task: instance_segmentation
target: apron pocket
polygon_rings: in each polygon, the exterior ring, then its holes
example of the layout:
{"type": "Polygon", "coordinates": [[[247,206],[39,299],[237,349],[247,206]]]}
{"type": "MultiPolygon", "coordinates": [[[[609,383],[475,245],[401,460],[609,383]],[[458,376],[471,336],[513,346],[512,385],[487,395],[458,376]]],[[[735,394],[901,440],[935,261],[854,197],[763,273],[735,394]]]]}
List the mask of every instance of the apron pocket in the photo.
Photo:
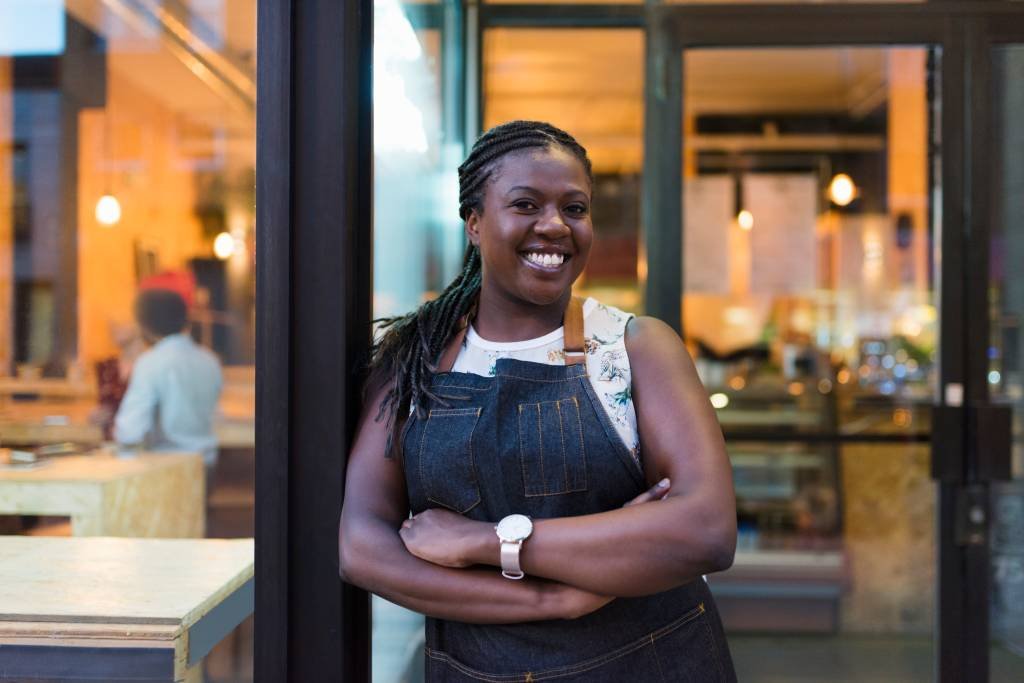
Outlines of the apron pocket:
{"type": "Polygon", "coordinates": [[[524,481],[525,496],[530,497],[554,495],[587,490],[586,459],[579,405],[575,396],[563,400],[518,404],[518,420],[520,455],[524,481]]]}
{"type": "Polygon", "coordinates": [[[662,681],[685,681],[689,683],[735,683],[736,679],[729,662],[724,662],[710,625],[704,604],[702,604],[661,632],[653,634],[652,643],[662,681]]]}
{"type": "Polygon", "coordinates": [[[419,454],[419,470],[420,480],[428,500],[461,514],[466,513],[480,502],[481,496],[472,453],[472,437],[481,409],[477,408],[431,409],[423,429],[419,454]]]}

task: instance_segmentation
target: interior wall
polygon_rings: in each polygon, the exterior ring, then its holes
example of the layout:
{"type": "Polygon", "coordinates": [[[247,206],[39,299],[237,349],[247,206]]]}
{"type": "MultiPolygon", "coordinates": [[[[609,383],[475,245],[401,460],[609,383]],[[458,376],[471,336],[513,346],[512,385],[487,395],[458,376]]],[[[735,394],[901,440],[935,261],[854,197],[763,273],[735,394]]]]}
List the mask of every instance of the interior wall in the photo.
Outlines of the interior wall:
{"type": "Polygon", "coordinates": [[[196,191],[193,167],[180,145],[187,120],[134,88],[120,73],[117,62],[131,59],[130,55],[113,53],[108,76],[109,96],[105,109],[86,109],[80,114],[79,181],[79,359],[88,369],[95,361],[118,353],[110,332],[111,324],[130,324],[137,281],[136,256],[139,249],[156,252],[159,269],[184,269],[189,258],[211,251],[194,210],[196,191]],[[120,222],[110,227],[99,224],[95,216],[96,201],[108,190],[119,199],[123,213],[120,222]],[[109,145],[103,140],[109,130],[109,145]]]}
{"type": "Polygon", "coordinates": [[[912,217],[912,243],[902,258],[904,262],[897,274],[899,281],[895,285],[912,285],[915,290],[928,289],[928,162],[927,158],[928,112],[926,85],[926,50],[921,48],[891,48],[887,51],[889,86],[888,111],[889,132],[888,139],[888,182],[889,212],[893,217],[906,212],[912,217]]]}
{"type": "Polygon", "coordinates": [[[8,57],[0,57],[0,374],[5,374],[10,366],[11,356],[11,331],[13,273],[13,71],[13,60],[8,57]]]}

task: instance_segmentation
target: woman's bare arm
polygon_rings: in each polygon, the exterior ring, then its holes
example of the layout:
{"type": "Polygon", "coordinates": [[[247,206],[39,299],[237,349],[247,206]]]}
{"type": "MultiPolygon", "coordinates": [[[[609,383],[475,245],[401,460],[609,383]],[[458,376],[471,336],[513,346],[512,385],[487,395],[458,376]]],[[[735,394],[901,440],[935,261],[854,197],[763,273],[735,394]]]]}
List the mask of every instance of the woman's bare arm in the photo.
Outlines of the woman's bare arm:
{"type": "MultiPolygon", "coordinates": [[[[736,538],[735,504],[730,465],[717,419],[682,341],[670,327],[652,317],[631,320],[625,337],[632,373],[632,390],[646,472],[650,483],[667,476],[673,489],[662,501],[589,515],[535,521],[534,533],[522,548],[521,565],[527,574],[567,583],[600,594],[619,596],[645,595],[669,589],[704,574],[729,568],[733,560],[736,538]]],[[[422,515],[433,532],[407,544],[418,555],[438,561],[430,552],[446,534],[435,530],[448,527],[450,543],[459,547],[461,562],[499,565],[499,545],[489,524],[468,521],[449,512],[429,510],[412,522],[414,531],[422,515]]]]}
{"type": "Polygon", "coordinates": [[[386,435],[384,423],[373,420],[385,391],[376,391],[365,409],[349,459],[344,503],[339,529],[339,551],[340,571],[343,579],[410,609],[432,616],[474,623],[506,623],[581,616],[606,604],[610,599],[541,579],[509,581],[492,569],[457,569],[442,567],[415,557],[406,550],[398,531],[408,512],[407,497],[401,462],[384,457],[386,435]]]}

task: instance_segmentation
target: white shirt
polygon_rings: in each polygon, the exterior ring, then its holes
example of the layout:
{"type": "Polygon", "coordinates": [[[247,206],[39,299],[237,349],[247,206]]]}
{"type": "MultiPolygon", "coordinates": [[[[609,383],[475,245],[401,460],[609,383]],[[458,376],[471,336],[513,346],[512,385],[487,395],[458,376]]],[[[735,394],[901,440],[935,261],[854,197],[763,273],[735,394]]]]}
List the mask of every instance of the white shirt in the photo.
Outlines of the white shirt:
{"type": "MultiPolygon", "coordinates": [[[[631,372],[624,340],[626,326],[633,315],[600,303],[592,297],[586,299],[583,306],[586,359],[589,380],[624,444],[639,462],[636,416],[631,396],[631,372]]],[[[481,338],[471,325],[452,369],[457,372],[463,372],[494,377],[496,360],[500,358],[513,358],[526,361],[555,365],[564,365],[564,328],[559,328],[541,337],[517,342],[495,342],[481,338]]]]}
{"type": "Polygon", "coordinates": [[[172,450],[200,452],[208,466],[216,462],[217,442],[213,426],[222,385],[222,375],[219,361],[212,352],[196,344],[184,333],[168,335],[138,357],[134,365],[127,390],[115,418],[114,435],[118,443],[129,445],[143,444],[150,450],[172,450]]]}

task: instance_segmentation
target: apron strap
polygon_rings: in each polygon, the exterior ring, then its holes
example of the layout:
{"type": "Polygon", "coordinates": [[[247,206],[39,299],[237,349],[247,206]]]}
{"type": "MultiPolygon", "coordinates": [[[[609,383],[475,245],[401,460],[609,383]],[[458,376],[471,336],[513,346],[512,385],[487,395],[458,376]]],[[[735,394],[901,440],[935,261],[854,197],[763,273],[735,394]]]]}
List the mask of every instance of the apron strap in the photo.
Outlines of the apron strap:
{"type": "MultiPolygon", "coordinates": [[[[583,299],[572,295],[564,316],[564,339],[565,365],[585,364],[586,360],[584,344],[584,332],[583,299]]],[[[446,373],[451,371],[460,351],[468,330],[470,322],[476,311],[475,303],[469,313],[460,319],[458,329],[440,357],[437,367],[437,373],[446,373]]]]}
{"type": "Polygon", "coordinates": [[[564,320],[564,341],[565,365],[585,364],[586,358],[584,344],[584,331],[583,298],[572,296],[566,310],[564,320]]]}

